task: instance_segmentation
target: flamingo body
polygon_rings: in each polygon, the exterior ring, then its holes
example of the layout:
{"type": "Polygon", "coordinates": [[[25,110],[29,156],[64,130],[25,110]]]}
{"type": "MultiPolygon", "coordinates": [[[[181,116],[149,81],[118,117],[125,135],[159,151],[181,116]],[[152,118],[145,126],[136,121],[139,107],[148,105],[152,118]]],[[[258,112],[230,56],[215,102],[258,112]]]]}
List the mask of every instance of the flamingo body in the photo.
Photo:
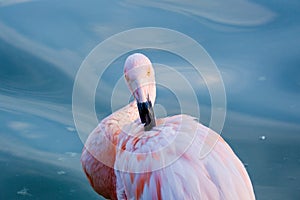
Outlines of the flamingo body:
{"type": "MultiPolygon", "coordinates": [[[[89,136],[82,153],[81,161],[85,173],[95,191],[106,198],[115,199],[232,199],[254,200],[255,197],[250,179],[242,163],[229,146],[218,134],[199,123],[192,116],[182,115],[177,115],[156,120],[156,125],[150,131],[145,131],[145,127],[139,118],[139,114],[136,102],[133,102],[102,120],[89,136]],[[202,158],[199,151],[204,148],[212,149],[208,155],[202,158]],[[207,142],[206,137],[217,137],[215,145],[207,142]]],[[[150,100],[155,101],[155,91],[150,89],[154,85],[151,77],[151,84],[139,86],[139,90],[130,88],[130,82],[128,87],[133,93],[137,101],[150,96],[150,100]]],[[[145,61],[144,56],[140,54],[134,54],[131,58],[141,59],[145,61]]],[[[133,63],[131,59],[130,67],[136,68],[133,63]]],[[[128,83],[131,77],[126,77],[128,83]]],[[[151,62],[146,60],[147,65],[151,62]]]]}

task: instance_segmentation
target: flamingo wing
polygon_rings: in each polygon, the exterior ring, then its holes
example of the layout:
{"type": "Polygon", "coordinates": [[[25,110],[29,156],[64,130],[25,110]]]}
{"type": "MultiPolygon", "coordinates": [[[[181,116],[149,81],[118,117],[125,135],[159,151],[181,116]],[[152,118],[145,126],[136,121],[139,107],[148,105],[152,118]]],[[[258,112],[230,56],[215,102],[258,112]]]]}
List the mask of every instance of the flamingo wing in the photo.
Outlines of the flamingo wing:
{"type": "Polygon", "coordinates": [[[138,123],[133,123],[119,134],[119,141],[117,145],[117,150],[115,163],[116,187],[118,199],[255,199],[251,183],[247,173],[243,165],[224,140],[220,137],[210,153],[205,158],[200,158],[199,154],[202,148],[210,144],[203,143],[208,134],[217,134],[195,121],[192,117],[184,115],[178,115],[172,117],[163,119],[152,131],[145,132],[142,125],[138,123]]]}
{"type": "Polygon", "coordinates": [[[102,127],[106,124],[100,123],[92,132],[89,137],[82,152],[81,161],[83,169],[88,179],[90,184],[97,193],[105,197],[105,198],[116,199],[115,175],[113,167],[115,158],[114,153],[114,149],[112,143],[107,138],[104,132],[105,129],[102,127]]]}
{"type": "Polygon", "coordinates": [[[121,131],[124,124],[130,123],[138,117],[137,109],[135,103],[131,103],[123,108],[115,112],[104,119],[100,122],[96,128],[92,131],[87,140],[84,146],[81,158],[82,167],[91,185],[95,191],[106,198],[116,199],[116,179],[114,171],[115,154],[116,150],[115,151],[118,135],[121,131]]]}

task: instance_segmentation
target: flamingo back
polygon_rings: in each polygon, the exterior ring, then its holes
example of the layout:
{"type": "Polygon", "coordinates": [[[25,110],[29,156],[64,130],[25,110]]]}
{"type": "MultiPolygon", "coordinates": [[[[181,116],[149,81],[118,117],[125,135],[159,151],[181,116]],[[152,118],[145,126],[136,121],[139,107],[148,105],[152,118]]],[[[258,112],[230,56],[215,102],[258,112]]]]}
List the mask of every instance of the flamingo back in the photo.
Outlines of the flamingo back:
{"type": "Polygon", "coordinates": [[[216,133],[196,121],[192,117],[185,115],[177,115],[175,116],[158,120],[158,125],[150,131],[145,132],[142,125],[137,121],[130,124],[124,127],[122,132],[118,135],[119,139],[117,145],[115,165],[116,185],[117,195],[118,199],[255,199],[251,182],[244,166],[225,141],[216,133]],[[217,143],[206,143],[204,139],[212,134],[217,138],[217,143]],[[202,148],[211,148],[211,152],[204,157],[199,156],[202,148]]]}

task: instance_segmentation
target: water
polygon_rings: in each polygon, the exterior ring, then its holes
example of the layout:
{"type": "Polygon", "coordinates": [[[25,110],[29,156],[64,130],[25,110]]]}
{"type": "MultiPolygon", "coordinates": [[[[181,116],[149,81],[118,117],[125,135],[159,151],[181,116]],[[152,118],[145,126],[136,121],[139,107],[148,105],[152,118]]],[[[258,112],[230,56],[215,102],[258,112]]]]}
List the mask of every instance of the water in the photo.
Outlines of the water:
{"type": "MultiPolygon", "coordinates": [[[[203,46],[213,59],[221,72],[226,89],[227,101],[227,115],[222,135],[245,164],[252,180],[257,199],[300,199],[300,83],[299,54],[300,50],[299,1],[254,1],[234,0],[226,1],[217,0],[200,3],[175,1],[171,4],[163,1],[113,1],[107,2],[95,1],[21,1],[5,0],[0,2],[0,118],[0,171],[0,199],[101,199],[90,187],[81,169],[79,159],[83,145],[77,134],[72,115],[72,89],[76,73],[87,54],[100,42],[112,35],[132,28],[150,26],[168,28],[179,31],[193,38],[203,46]]],[[[142,51],[153,61],[174,67],[184,75],[189,76],[198,98],[201,111],[201,121],[208,126],[210,115],[210,96],[202,81],[197,82],[192,70],[185,61],[169,53],[150,49],[142,51]]],[[[97,91],[96,108],[99,119],[111,113],[110,103],[112,91],[122,74],[122,67],[126,54],[116,59],[106,71],[97,91]]],[[[178,102],[169,103],[175,96],[165,88],[159,86],[158,91],[157,109],[161,116],[175,114],[178,110],[178,102]]],[[[126,98],[117,98],[116,107],[126,104],[130,96],[129,92],[119,90],[126,98]]],[[[124,83],[120,81],[120,88],[125,88],[124,83]]],[[[186,97],[185,102],[191,101],[186,97]]]]}

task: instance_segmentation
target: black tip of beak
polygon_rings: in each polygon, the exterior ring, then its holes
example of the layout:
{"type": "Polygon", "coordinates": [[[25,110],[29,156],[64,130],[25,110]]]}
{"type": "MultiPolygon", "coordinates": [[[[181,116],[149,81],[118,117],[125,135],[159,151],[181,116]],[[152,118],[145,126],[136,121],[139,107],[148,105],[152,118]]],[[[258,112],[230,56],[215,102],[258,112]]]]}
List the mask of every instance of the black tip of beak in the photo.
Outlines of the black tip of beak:
{"type": "Polygon", "coordinates": [[[145,127],[145,131],[149,131],[150,130],[155,126],[156,126],[155,117],[151,101],[148,101],[140,103],[138,102],[137,104],[141,121],[141,122],[145,124],[144,127],[145,127]]]}

